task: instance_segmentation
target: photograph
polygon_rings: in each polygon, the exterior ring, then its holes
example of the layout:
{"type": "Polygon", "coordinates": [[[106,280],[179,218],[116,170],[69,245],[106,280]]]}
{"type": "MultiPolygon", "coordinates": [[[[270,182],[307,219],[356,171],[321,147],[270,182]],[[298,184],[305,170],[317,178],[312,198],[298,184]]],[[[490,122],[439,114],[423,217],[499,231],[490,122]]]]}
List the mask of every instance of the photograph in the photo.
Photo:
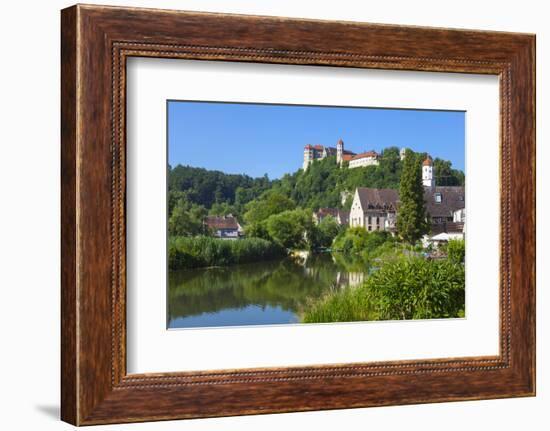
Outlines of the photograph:
{"type": "Polygon", "coordinates": [[[465,318],[465,243],[466,221],[465,182],[465,112],[461,111],[171,100],[167,102],[167,315],[167,328],[174,329],[242,326],[461,318],[465,318]]]}

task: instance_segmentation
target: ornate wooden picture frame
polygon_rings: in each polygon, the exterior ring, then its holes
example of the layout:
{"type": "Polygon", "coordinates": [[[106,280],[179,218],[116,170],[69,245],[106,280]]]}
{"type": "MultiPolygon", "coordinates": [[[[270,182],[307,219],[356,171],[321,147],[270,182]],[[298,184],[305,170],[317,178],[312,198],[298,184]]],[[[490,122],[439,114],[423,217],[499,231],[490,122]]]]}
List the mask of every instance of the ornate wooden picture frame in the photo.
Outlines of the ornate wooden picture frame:
{"type": "Polygon", "coordinates": [[[526,396],[535,395],[535,35],[340,22],[78,5],[62,11],[61,43],[62,199],[62,235],[61,416],[64,421],[77,425],[329,409],[526,396]],[[490,74],[500,77],[501,216],[500,221],[500,354],[493,357],[475,357],[217,371],[126,374],[126,234],[125,230],[126,154],[125,116],[126,60],[131,56],[302,65],[324,65],[357,68],[490,74]]]}

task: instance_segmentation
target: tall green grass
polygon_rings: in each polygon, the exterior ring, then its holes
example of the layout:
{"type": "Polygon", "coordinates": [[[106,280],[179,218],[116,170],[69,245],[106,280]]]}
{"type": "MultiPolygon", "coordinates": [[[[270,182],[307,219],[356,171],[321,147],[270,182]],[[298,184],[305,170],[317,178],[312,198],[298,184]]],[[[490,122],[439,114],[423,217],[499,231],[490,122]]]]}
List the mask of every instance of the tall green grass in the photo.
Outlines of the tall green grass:
{"type": "Polygon", "coordinates": [[[432,261],[417,257],[404,257],[397,261],[384,263],[379,270],[371,274],[361,287],[353,288],[349,287],[335,292],[312,304],[304,311],[302,318],[303,323],[344,322],[349,321],[422,319],[460,317],[464,316],[465,292],[465,274],[463,265],[448,260],[432,261]]]}
{"type": "Polygon", "coordinates": [[[260,238],[247,238],[236,240],[225,240],[204,236],[198,236],[194,237],[170,237],[168,247],[169,269],[173,270],[189,268],[220,266],[225,266],[237,264],[268,260],[286,256],[286,250],[277,244],[260,238]]]}

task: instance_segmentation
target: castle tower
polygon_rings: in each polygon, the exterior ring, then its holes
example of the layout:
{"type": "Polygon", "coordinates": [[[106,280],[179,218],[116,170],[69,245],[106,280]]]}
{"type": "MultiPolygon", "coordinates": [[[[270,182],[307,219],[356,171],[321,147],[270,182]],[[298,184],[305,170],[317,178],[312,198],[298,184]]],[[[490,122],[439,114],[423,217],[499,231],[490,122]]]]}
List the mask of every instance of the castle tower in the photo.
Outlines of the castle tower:
{"type": "Polygon", "coordinates": [[[336,153],[337,159],[337,163],[341,166],[343,162],[344,144],[343,140],[341,139],[339,139],[337,143],[337,155],[336,153]]]}
{"type": "Polygon", "coordinates": [[[423,162],[422,167],[422,182],[424,187],[435,187],[434,168],[432,158],[428,156],[423,162]]]}
{"type": "Polygon", "coordinates": [[[313,147],[310,145],[306,145],[304,148],[303,166],[303,170],[305,171],[313,160],[313,147]]]}
{"type": "Polygon", "coordinates": [[[399,153],[400,155],[400,160],[402,161],[404,160],[406,155],[406,151],[407,149],[403,147],[404,148],[401,148],[399,153]]]}

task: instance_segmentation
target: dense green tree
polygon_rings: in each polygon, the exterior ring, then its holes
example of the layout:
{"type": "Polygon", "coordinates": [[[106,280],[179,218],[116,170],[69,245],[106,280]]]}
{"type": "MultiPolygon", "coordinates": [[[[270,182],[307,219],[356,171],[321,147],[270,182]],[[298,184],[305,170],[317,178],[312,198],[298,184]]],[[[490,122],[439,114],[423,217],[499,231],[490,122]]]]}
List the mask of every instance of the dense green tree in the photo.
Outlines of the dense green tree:
{"type": "Polygon", "coordinates": [[[266,227],[270,237],[277,243],[286,248],[302,248],[308,246],[308,233],[311,233],[313,222],[309,211],[299,210],[289,210],[270,216],[266,221],[266,227]]]}
{"type": "Polygon", "coordinates": [[[453,169],[450,161],[443,160],[439,158],[434,158],[434,166],[435,182],[437,186],[464,186],[464,173],[461,171],[453,169]]]}
{"type": "Polygon", "coordinates": [[[249,202],[246,206],[246,211],[244,215],[245,221],[249,224],[255,224],[264,221],[272,215],[288,210],[293,210],[296,206],[295,202],[291,199],[278,191],[268,191],[262,195],[259,199],[249,202]]]}
{"type": "Polygon", "coordinates": [[[187,198],[190,202],[202,205],[209,209],[215,203],[221,203],[226,202],[230,204],[235,204],[237,198],[236,193],[239,188],[246,191],[245,193],[241,192],[239,203],[242,207],[251,200],[259,196],[271,187],[271,182],[266,176],[258,178],[253,178],[246,175],[234,174],[227,174],[219,171],[215,171],[187,166],[180,165],[169,169],[168,190],[172,191],[187,192],[187,198]]]}
{"type": "Polygon", "coordinates": [[[331,247],[334,239],[338,234],[340,232],[341,228],[337,221],[334,217],[330,216],[326,216],[320,221],[318,225],[313,228],[313,234],[312,243],[314,248],[323,247],[331,247]]]}
{"type": "Polygon", "coordinates": [[[209,215],[218,216],[223,216],[232,215],[238,217],[240,214],[237,205],[232,205],[226,202],[220,203],[214,203],[208,212],[209,215]]]}
{"type": "Polygon", "coordinates": [[[407,151],[404,160],[400,182],[399,195],[399,209],[397,219],[397,226],[398,232],[402,239],[411,244],[416,243],[424,234],[428,232],[428,227],[424,198],[424,191],[421,178],[421,158],[408,149],[407,151]]]}
{"type": "Polygon", "coordinates": [[[203,220],[206,214],[206,210],[203,206],[189,204],[184,198],[178,200],[173,209],[170,217],[168,221],[168,231],[170,236],[192,236],[204,233],[203,220]]]}

